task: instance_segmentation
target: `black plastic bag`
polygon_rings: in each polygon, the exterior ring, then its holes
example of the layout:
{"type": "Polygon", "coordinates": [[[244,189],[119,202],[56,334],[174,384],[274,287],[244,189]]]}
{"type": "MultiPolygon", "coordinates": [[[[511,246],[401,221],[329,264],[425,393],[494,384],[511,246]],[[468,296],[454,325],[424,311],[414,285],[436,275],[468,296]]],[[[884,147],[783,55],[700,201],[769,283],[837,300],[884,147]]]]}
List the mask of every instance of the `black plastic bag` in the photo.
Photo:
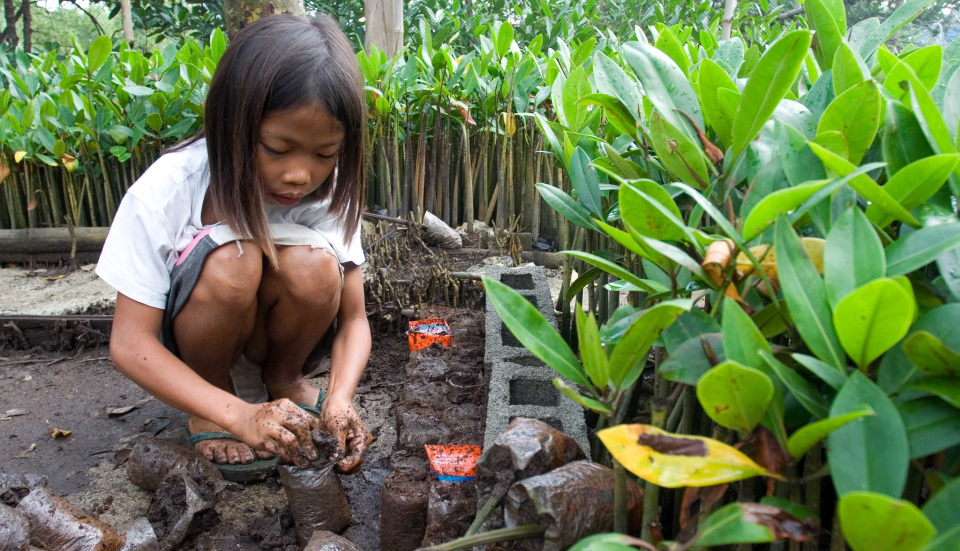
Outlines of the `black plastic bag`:
{"type": "MultiPolygon", "coordinates": [[[[525,540],[518,543],[518,548],[531,551],[563,551],[588,535],[612,531],[614,526],[614,507],[613,470],[605,466],[587,461],[576,461],[545,474],[519,481],[509,489],[504,508],[504,520],[507,527],[534,524],[538,524],[545,530],[543,540],[525,540]]],[[[643,492],[634,482],[627,480],[628,508],[631,530],[640,528],[643,502],[643,492]]]]}
{"type": "Polygon", "coordinates": [[[181,469],[187,472],[193,480],[212,486],[218,490],[225,484],[222,475],[215,465],[194,451],[166,440],[155,438],[142,438],[137,441],[126,463],[127,476],[133,484],[148,491],[156,491],[162,482],[171,471],[181,469]]]}
{"type": "Polygon", "coordinates": [[[315,531],[303,551],[363,551],[360,547],[348,540],[329,531],[315,531]]]}
{"type": "MultiPolygon", "coordinates": [[[[335,470],[335,463],[329,463],[323,466],[301,469],[291,466],[283,465],[278,467],[281,483],[285,491],[296,526],[298,537],[302,543],[308,542],[314,532],[325,530],[333,532],[340,532],[352,523],[352,514],[346,493],[338,474],[335,470]]],[[[327,459],[321,454],[321,463],[327,459]]]]}
{"type": "Polygon", "coordinates": [[[477,462],[476,482],[482,504],[491,497],[502,498],[514,482],[546,473],[574,461],[585,459],[584,454],[574,439],[549,425],[536,419],[526,418],[516,418],[482,455],[477,462]]]}
{"type": "Polygon", "coordinates": [[[124,544],[124,537],[107,524],[75,507],[65,499],[52,494],[44,487],[37,487],[21,500],[16,509],[29,522],[31,544],[49,551],[116,551],[124,544]]]}
{"type": "Polygon", "coordinates": [[[436,480],[431,481],[428,502],[426,529],[422,543],[422,547],[428,547],[456,539],[464,535],[469,528],[476,514],[477,493],[475,485],[467,482],[446,482],[436,480]]]}
{"type": "Polygon", "coordinates": [[[29,521],[12,508],[0,503],[0,551],[26,551],[29,546],[30,538],[29,521]]]}
{"type": "Polygon", "coordinates": [[[164,478],[151,500],[147,513],[147,517],[159,542],[160,551],[169,551],[176,548],[188,537],[210,528],[219,523],[219,515],[213,510],[215,491],[210,487],[199,484],[184,470],[178,469],[172,471],[164,478]]]}

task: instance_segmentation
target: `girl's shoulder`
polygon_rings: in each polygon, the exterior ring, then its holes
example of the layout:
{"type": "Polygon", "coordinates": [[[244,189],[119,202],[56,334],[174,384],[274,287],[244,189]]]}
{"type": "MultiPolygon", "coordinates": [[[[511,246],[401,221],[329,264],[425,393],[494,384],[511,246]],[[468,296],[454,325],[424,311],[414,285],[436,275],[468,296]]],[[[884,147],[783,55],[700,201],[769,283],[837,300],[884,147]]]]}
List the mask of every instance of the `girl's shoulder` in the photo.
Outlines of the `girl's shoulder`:
{"type": "Polygon", "coordinates": [[[208,161],[205,139],[198,140],[163,154],[141,175],[128,191],[142,201],[153,210],[162,210],[172,201],[179,199],[189,200],[198,193],[205,193],[209,182],[208,161]]]}

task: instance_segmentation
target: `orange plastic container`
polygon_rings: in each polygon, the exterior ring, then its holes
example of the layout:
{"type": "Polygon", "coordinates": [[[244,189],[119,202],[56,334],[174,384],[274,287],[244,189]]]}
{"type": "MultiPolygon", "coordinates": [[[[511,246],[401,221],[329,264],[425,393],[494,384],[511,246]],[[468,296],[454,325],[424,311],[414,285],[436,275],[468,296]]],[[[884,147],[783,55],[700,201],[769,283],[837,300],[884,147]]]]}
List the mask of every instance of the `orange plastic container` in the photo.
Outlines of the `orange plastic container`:
{"type": "Polygon", "coordinates": [[[442,319],[424,319],[426,320],[409,321],[408,337],[409,349],[412,351],[422,350],[436,343],[444,347],[451,347],[453,340],[453,332],[446,321],[442,319]]]}
{"type": "Polygon", "coordinates": [[[425,449],[430,463],[431,469],[441,481],[456,482],[472,480],[476,477],[476,464],[483,450],[478,446],[464,445],[426,445],[425,449]]]}

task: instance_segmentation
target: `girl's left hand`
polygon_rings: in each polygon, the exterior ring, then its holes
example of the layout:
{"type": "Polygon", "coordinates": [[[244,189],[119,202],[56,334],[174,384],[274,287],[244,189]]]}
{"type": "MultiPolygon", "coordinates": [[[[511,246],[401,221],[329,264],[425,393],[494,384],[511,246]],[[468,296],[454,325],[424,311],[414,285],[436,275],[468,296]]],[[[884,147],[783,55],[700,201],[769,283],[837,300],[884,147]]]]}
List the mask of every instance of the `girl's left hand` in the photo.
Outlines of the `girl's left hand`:
{"type": "Polygon", "coordinates": [[[337,470],[343,473],[349,473],[356,469],[362,462],[365,452],[374,439],[370,432],[353,406],[352,401],[328,397],[324,405],[321,417],[321,422],[327,431],[337,439],[337,470]]]}

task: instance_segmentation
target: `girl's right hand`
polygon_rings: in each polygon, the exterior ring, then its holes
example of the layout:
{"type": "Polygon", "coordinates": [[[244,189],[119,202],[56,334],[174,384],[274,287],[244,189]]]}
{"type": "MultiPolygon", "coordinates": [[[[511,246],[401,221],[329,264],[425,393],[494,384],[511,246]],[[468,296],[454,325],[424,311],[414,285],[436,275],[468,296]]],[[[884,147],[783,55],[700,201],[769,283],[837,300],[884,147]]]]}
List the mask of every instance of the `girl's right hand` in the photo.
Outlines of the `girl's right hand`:
{"type": "Polygon", "coordinates": [[[248,404],[238,417],[235,427],[226,428],[256,451],[265,451],[278,456],[283,463],[293,464],[301,468],[306,467],[308,462],[318,459],[319,455],[311,437],[311,430],[320,430],[319,420],[305,411],[288,399],[282,399],[272,402],[257,404],[248,404]]]}

